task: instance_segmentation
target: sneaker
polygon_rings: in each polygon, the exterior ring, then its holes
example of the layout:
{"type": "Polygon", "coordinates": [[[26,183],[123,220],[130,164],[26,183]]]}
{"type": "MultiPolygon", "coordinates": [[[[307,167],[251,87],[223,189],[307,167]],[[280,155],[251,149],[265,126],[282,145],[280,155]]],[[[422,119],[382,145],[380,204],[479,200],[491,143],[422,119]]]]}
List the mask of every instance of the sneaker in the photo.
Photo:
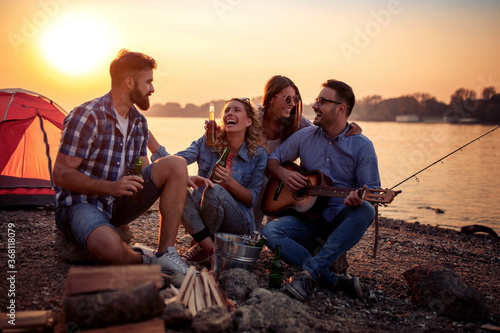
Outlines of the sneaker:
{"type": "Polygon", "coordinates": [[[166,252],[160,255],[160,256],[155,252],[151,260],[151,264],[161,265],[162,269],[162,272],[166,274],[172,275],[177,272],[182,274],[186,274],[189,268],[189,266],[184,262],[179,253],[176,250],[171,252],[166,252]]]}
{"type": "Polygon", "coordinates": [[[316,283],[307,273],[302,272],[297,274],[296,274],[290,278],[289,283],[284,286],[284,289],[300,301],[304,301],[309,294],[314,290],[314,286],[316,283]]]}
{"type": "Polygon", "coordinates": [[[154,250],[142,244],[136,243],[131,249],[136,252],[137,252],[141,253],[142,257],[142,263],[145,264],[151,264],[152,257],[154,254],[154,250]]]}
{"type": "Polygon", "coordinates": [[[212,249],[209,254],[203,249],[201,245],[197,244],[192,247],[184,254],[182,256],[183,260],[189,265],[206,265],[211,263],[211,257],[214,253],[214,249],[212,249]]]}
{"type": "Polygon", "coordinates": [[[361,287],[360,282],[358,277],[356,277],[349,279],[341,277],[339,277],[338,280],[337,284],[333,287],[333,291],[341,291],[354,298],[362,298],[363,296],[361,287]]]}

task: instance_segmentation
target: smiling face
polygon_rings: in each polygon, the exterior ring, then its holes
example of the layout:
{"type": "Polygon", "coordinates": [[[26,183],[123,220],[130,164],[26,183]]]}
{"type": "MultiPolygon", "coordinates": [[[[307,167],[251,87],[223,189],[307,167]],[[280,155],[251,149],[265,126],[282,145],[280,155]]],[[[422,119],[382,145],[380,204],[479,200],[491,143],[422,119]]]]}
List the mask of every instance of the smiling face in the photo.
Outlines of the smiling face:
{"type": "Polygon", "coordinates": [[[252,119],[248,115],[244,103],[238,100],[232,100],[225,104],[224,110],[223,121],[226,133],[245,132],[248,127],[252,125],[252,119]]]}
{"type": "Polygon", "coordinates": [[[330,101],[335,101],[342,102],[338,100],[337,92],[333,89],[329,88],[323,88],[318,95],[318,99],[329,100],[329,101],[324,101],[321,107],[318,102],[315,102],[312,107],[316,115],[314,119],[313,124],[321,127],[326,130],[331,127],[335,126],[337,124],[346,122],[345,111],[345,104],[338,104],[330,101]]]}
{"type": "Polygon", "coordinates": [[[138,106],[141,110],[145,110],[149,109],[150,105],[149,96],[155,91],[152,83],[153,81],[153,69],[146,70],[140,71],[135,75],[134,81],[135,81],[133,90],[129,94],[131,101],[138,106]]]}
{"type": "Polygon", "coordinates": [[[294,102],[296,94],[295,87],[289,86],[284,88],[271,99],[269,106],[269,111],[273,117],[282,118],[289,118],[293,107],[295,106],[295,102],[294,102]],[[285,96],[290,96],[290,102],[287,104],[285,96]]]}

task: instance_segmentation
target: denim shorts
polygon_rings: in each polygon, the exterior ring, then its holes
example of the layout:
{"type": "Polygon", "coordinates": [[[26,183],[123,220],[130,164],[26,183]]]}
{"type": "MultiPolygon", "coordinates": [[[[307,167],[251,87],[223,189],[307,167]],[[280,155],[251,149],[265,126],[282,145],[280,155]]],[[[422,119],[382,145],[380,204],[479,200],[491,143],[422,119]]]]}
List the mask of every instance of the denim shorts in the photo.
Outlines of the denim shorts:
{"type": "Polygon", "coordinates": [[[156,200],[161,196],[162,189],[155,184],[152,177],[152,167],[154,163],[143,169],[143,176],[144,180],[143,187],[143,199],[141,204],[137,205],[132,205],[132,196],[124,196],[116,198],[113,204],[113,210],[111,219],[94,205],[87,203],[79,203],[68,206],[61,206],[56,209],[55,213],[56,227],[70,237],[77,241],[80,245],[86,248],[86,242],[87,238],[92,231],[98,227],[105,225],[115,229],[120,226],[131,222],[141,215],[154,204],[156,200]]]}

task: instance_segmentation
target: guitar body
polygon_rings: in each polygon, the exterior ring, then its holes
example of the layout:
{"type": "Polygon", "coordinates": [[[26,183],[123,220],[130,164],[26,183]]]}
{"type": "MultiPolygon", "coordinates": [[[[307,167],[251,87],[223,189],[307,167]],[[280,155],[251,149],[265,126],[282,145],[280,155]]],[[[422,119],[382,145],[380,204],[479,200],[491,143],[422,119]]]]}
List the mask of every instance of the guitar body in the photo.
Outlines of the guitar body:
{"type": "MultiPolygon", "coordinates": [[[[306,188],[293,192],[289,190],[284,186],[279,178],[271,177],[268,181],[263,193],[261,203],[261,209],[265,215],[275,218],[288,215],[302,216],[306,216],[310,218],[315,218],[321,215],[329,200],[329,197],[308,195],[305,190],[306,188]]],[[[332,185],[330,178],[319,171],[315,170],[311,171],[305,171],[299,166],[291,162],[285,162],[282,166],[289,170],[299,172],[304,176],[308,178],[309,185],[328,186],[332,185]]]]}
{"type": "Polygon", "coordinates": [[[273,177],[270,178],[263,192],[261,200],[261,209],[265,214],[274,218],[286,215],[306,216],[310,218],[316,218],[320,216],[329,201],[329,197],[338,197],[345,198],[353,191],[357,191],[358,197],[374,204],[381,204],[386,205],[392,202],[396,195],[402,191],[396,191],[378,188],[373,189],[333,187],[333,183],[329,177],[317,170],[309,171],[305,171],[294,163],[290,162],[286,162],[282,166],[288,170],[299,172],[308,179],[308,185],[298,191],[293,192],[287,189],[279,178],[273,177]]]}

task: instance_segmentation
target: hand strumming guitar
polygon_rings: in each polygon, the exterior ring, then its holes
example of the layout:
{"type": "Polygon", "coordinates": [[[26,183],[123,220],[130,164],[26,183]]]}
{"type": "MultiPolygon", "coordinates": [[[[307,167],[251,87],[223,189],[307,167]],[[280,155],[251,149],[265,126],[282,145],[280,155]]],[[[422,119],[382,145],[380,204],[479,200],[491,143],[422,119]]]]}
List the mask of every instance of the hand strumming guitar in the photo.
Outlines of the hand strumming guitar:
{"type": "Polygon", "coordinates": [[[308,178],[296,171],[290,170],[282,167],[278,160],[270,159],[268,162],[268,171],[272,174],[276,175],[283,183],[287,189],[293,192],[297,191],[302,188],[308,185],[308,178]]]}

